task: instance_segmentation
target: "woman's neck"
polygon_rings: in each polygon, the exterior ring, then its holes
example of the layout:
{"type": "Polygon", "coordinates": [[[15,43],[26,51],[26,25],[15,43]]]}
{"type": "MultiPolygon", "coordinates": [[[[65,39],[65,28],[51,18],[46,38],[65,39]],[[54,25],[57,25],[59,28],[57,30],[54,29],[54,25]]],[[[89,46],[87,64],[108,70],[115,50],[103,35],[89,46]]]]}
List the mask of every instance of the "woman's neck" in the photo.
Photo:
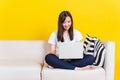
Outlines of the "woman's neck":
{"type": "Polygon", "coordinates": [[[68,33],[68,30],[65,30],[63,34],[64,38],[65,37],[69,35],[68,33]]]}
{"type": "Polygon", "coordinates": [[[68,30],[64,30],[64,33],[68,33],[68,30]]]}

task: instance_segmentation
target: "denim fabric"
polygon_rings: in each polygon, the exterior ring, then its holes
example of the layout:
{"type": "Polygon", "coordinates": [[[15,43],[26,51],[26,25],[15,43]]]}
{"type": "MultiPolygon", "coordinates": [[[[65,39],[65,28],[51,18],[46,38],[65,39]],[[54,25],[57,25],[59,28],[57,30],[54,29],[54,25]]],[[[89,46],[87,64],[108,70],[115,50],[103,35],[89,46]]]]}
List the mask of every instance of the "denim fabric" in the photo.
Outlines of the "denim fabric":
{"type": "Polygon", "coordinates": [[[94,61],[94,57],[91,55],[84,55],[83,59],[59,59],[56,55],[52,54],[48,54],[45,56],[45,60],[47,64],[55,68],[68,69],[74,70],[76,66],[77,67],[83,67],[88,65],[92,65],[94,61]]]}

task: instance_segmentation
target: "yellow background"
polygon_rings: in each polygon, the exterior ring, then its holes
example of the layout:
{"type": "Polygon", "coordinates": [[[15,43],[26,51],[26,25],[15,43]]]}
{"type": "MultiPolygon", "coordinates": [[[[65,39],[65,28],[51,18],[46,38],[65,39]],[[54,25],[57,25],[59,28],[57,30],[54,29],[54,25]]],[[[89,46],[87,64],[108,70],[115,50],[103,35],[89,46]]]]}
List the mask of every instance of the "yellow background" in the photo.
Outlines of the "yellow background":
{"type": "Polygon", "coordinates": [[[120,76],[119,78],[120,72],[120,68],[119,70],[120,64],[120,57],[119,59],[120,53],[120,0],[0,0],[0,39],[3,40],[47,40],[49,37],[50,33],[57,29],[57,21],[59,13],[64,10],[69,10],[71,13],[73,17],[74,21],[74,27],[79,30],[80,30],[83,35],[84,39],[86,34],[86,33],[92,36],[95,36],[102,40],[106,40],[104,41],[110,40],[115,42],[116,43],[115,62],[115,80],[120,80],[120,76]]]}

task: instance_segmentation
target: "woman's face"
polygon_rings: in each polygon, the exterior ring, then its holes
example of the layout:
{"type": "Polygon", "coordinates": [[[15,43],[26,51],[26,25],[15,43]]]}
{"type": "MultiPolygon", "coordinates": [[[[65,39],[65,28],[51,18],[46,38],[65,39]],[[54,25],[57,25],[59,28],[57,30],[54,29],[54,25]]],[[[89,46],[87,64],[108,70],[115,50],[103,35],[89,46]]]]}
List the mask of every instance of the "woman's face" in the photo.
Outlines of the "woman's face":
{"type": "Polygon", "coordinates": [[[68,15],[65,20],[62,24],[65,30],[69,30],[69,29],[71,26],[71,19],[68,15]]]}

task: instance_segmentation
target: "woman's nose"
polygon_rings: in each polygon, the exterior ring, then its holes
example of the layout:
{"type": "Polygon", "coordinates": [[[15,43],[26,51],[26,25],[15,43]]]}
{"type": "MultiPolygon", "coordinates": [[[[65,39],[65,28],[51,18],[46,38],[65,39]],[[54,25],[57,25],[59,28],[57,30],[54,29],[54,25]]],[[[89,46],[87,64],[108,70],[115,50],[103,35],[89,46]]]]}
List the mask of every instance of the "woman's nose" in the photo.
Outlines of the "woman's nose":
{"type": "Polygon", "coordinates": [[[66,23],[65,26],[68,26],[68,23],[66,23]]]}

